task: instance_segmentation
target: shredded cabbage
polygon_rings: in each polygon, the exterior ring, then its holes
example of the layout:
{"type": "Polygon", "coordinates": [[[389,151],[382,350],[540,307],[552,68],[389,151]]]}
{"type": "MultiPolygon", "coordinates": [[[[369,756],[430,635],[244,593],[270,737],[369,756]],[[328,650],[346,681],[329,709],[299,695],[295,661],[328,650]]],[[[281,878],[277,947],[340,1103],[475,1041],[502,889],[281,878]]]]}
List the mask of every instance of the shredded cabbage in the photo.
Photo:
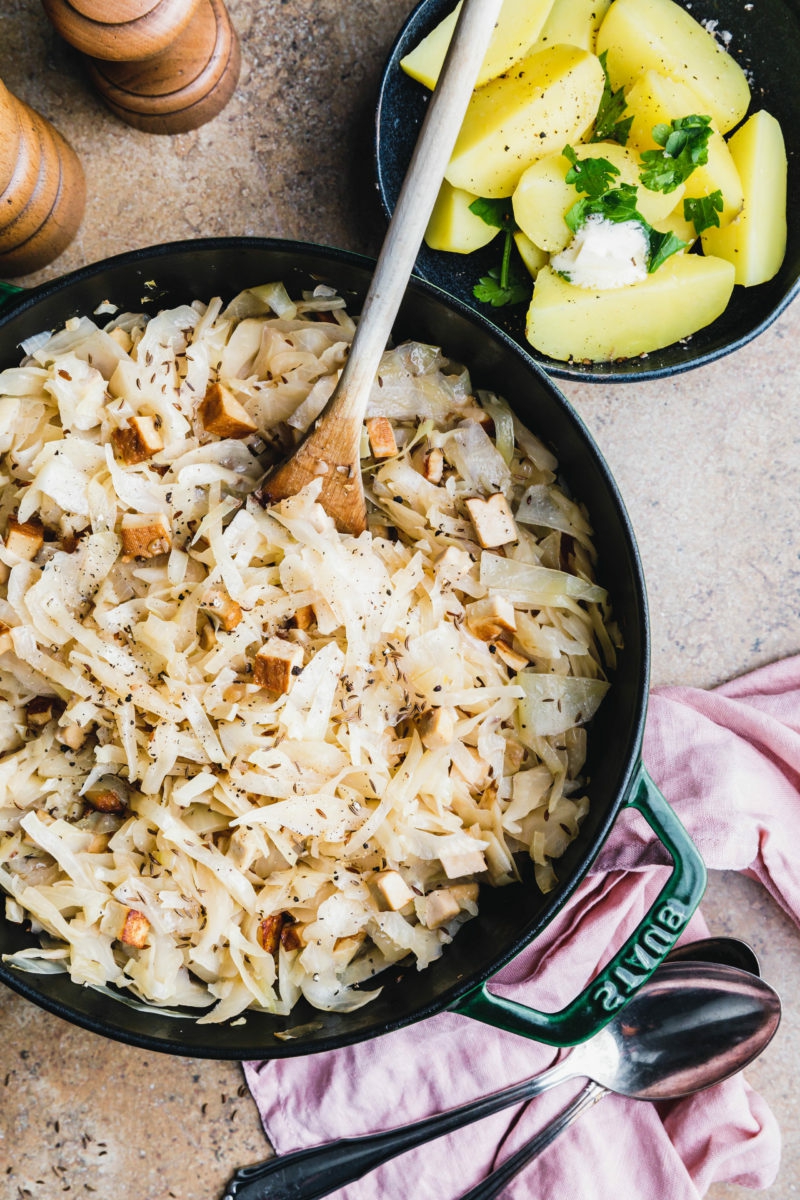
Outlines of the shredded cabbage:
{"type": "Polygon", "coordinates": [[[362,457],[370,527],[360,538],[339,534],[317,501],[318,485],[266,510],[252,496],[265,468],[285,455],[331,395],[355,329],[340,297],[324,286],[296,301],[274,282],[222,302],[186,304],[150,318],[102,304],[94,314],[114,317],[102,328],[86,315],[26,341],[21,365],[0,373],[0,873],[8,920],[29,923],[42,944],[6,957],[20,971],[68,971],[76,981],[161,1013],[202,1010],[201,1021],[237,1020],[249,1008],[286,1015],[302,996],[319,1009],[348,1012],[370,1001],[374,976],[409,954],[424,969],[477,911],[477,884],[500,886],[519,878],[515,855],[529,854],[542,889],[556,882],[552,863],[575,836],[588,805],[583,782],[587,723],[602,699],[619,640],[605,590],[594,582],[594,553],[586,514],[558,486],[554,456],[490,393],[474,396],[468,372],[431,346],[411,343],[386,351],[367,414],[391,421],[397,451],[376,459],[366,429],[362,457]],[[206,418],[203,399],[219,383],[257,430],[240,436],[206,418]],[[513,537],[492,542],[468,501],[489,499],[506,507],[513,537]],[[135,430],[151,444],[130,452],[135,430]],[[144,542],[125,540],[144,524],[144,542]]]}

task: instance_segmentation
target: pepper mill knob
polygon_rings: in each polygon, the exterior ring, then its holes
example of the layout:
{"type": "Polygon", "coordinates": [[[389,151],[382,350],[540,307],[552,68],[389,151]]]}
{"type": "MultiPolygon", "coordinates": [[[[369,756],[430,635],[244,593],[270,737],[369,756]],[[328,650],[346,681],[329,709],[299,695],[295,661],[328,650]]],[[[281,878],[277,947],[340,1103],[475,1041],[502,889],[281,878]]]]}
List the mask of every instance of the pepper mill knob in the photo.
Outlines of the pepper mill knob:
{"type": "Polygon", "coordinates": [[[78,230],[85,207],[85,181],[80,163],[72,147],[44,117],[17,98],[0,81],[0,272],[11,277],[27,274],[45,266],[63,252],[78,230]]]}
{"type": "Polygon", "coordinates": [[[102,59],[122,62],[149,58],[164,51],[189,25],[202,0],[42,0],[46,13],[61,36],[82,53],[102,59]]]}
{"type": "Polygon", "coordinates": [[[174,134],[194,129],[215,117],[230,99],[238,81],[241,63],[239,41],[223,0],[111,0],[43,0],[44,7],[60,34],[85,54],[89,76],[108,107],[122,120],[145,133],[174,134]]]}

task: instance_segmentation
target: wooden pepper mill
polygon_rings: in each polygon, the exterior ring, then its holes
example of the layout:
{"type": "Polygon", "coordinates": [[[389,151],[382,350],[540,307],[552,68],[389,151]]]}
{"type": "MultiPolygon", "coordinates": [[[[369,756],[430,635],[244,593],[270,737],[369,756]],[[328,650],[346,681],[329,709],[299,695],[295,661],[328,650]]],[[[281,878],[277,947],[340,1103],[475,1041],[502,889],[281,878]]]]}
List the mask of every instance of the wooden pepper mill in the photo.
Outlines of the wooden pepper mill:
{"type": "Polygon", "coordinates": [[[144,132],[174,134],[194,129],[215,117],[230,99],[237,84],[241,64],[239,42],[223,0],[42,0],[45,11],[61,36],[85,55],[90,78],[109,108],[123,121],[144,132]]]}
{"type": "Polygon", "coordinates": [[[70,145],[45,118],[17,98],[0,81],[0,274],[13,277],[36,271],[50,262],[62,252],[76,234],[83,215],[85,203],[85,180],[79,160],[70,145]]]}

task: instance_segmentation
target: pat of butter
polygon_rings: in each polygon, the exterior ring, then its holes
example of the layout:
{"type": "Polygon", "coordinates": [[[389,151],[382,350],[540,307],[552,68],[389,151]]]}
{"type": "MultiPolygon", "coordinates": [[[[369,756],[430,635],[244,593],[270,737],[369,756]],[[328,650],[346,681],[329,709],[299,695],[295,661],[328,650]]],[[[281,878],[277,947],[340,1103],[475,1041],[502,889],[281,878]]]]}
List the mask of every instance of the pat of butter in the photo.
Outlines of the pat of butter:
{"type": "Polygon", "coordinates": [[[621,287],[643,280],[647,277],[649,246],[645,230],[638,221],[612,222],[597,214],[591,214],[565,249],[550,259],[552,269],[566,276],[573,285],[590,289],[599,290],[621,287]]]}

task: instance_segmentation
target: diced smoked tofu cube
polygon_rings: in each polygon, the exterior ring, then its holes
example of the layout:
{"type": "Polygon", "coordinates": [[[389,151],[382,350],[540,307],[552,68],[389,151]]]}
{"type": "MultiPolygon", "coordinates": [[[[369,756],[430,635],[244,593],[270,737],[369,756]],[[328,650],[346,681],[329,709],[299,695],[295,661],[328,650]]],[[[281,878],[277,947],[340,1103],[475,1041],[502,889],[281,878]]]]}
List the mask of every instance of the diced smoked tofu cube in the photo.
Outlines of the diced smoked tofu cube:
{"type": "Polygon", "coordinates": [[[281,934],[285,921],[283,914],[271,914],[260,921],[257,932],[257,940],[260,946],[268,953],[275,954],[280,946],[281,934]]]}
{"type": "Polygon", "coordinates": [[[198,415],[205,430],[221,438],[245,438],[256,432],[257,428],[244,407],[228,389],[218,382],[210,385],[198,409],[198,415]]]}
{"type": "Polygon", "coordinates": [[[398,911],[414,900],[414,894],[397,870],[389,869],[378,872],[371,878],[370,883],[376,893],[380,906],[384,909],[398,911]]]}
{"type": "Polygon", "coordinates": [[[484,856],[480,849],[476,849],[455,853],[444,852],[440,854],[440,860],[445,873],[449,879],[455,879],[460,877],[479,874],[486,870],[486,864],[484,856]]]}
{"type": "Polygon", "coordinates": [[[13,648],[13,641],[10,628],[5,622],[0,621],[0,654],[10,652],[13,648]]]}
{"type": "Polygon", "coordinates": [[[505,664],[510,669],[516,672],[520,671],[529,666],[529,662],[528,658],[516,652],[506,643],[501,640],[491,642],[490,648],[505,664]]]}
{"type": "Polygon", "coordinates": [[[503,493],[497,492],[486,500],[477,497],[465,500],[465,505],[469,513],[478,541],[483,548],[495,548],[516,541],[518,536],[515,522],[509,506],[503,493]]]}
{"type": "Polygon", "coordinates": [[[366,939],[366,932],[362,930],[354,934],[337,938],[333,947],[332,955],[337,965],[345,965],[350,962],[363,945],[366,939]]]}
{"type": "Polygon", "coordinates": [[[158,431],[155,418],[147,415],[131,417],[127,426],[115,429],[111,435],[112,445],[117,455],[128,465],[134,465],[147,460],[163,448],[163,441],[158,431]]]}
{"type": "Polygon", "coordinates": [[[455,710],[447,706],[442,706],[428,710],[421,715],[418,724],[418,731],[423,744],[426,748],[432,750],[442,748],[451,744],[455,735],[456,715],[455,710]]]}
{"type": "Polygon", "coordinates": [[[425,479],[430,482],[436,484],[440,483],[443,475],[444,463],[444,456],[443,451],[439,448],[433,448],[425,455],[423,472],[425,479]]]}
{"type": "Polygon", "coordinates": [[[108,331],[108,335],[128,354],[132,347],[132,339],[129,333],[125,330],[119,327],[113,329],[108,331]]]}
{"type": "Polygon", "coordinates": [[[461,907],[457,899],[449,888],[440,888],[431,892],[425,897],[424,914],[424,923],[428,929],[436,929],[450,921],[460,913],[461,907]]]}
{"type": "Polygon", "coordinates": [[[254,682],[260,687],[278,694],[284,694],[289,692],[294,677],[302,671],[303,655],[303,648],[297,644],[278,637],[271,637],[261,648],[254,658],[253,667],[254,682]]]}
{"type": "Polygon", "coordinates": [[[516,631],[516,618],[513,606],[504,596],[496,595],[474,602],[466,607],[466,618],[468,627],[475,636],[487,642],[493,642],[504,633],[512,633],[516,631]]]}
{"type": "Polygon", "coordinates": [[[479,891],[479,885],[475,882],[465,882],[450,886],[448,889],[452,896],[459,904],[463,908],[468,904],[473,904],[477,902],[479,891]]]}
{"type": "Polygon", "coordinates": [[[149,514],[125,513],[121,519],[121,534],[124,562],[136,558],[153,558],[169,552],[172,542],[171,531],[168,519],[163,513],[149,514]]]}
{"type": "Polygon", "coordinates": [[[14,517],[8,519],[5,543],[7,550],[22,559],[30,561],[34,559],[44,543],[43,527],[40,522],[33,520],[19,523],[14,517]]]}
{"type": "Polygon", "coordinates": [[[127,911],[119,937],[119,941],[134,948],[141,949],[146,945],[150,927],[150,922],[144,914],[132,908],[127,911]]]}
{"type": "Polygon", "coordinates": [[[397,454],[397,446],[393,429],[390,421],[386,417],[381,416],[367,419],[365,423],[371,450],[374,458],[387,458],[397,454]]]}
{"type": "Polygon", "coordinates": [[[304,605],[297,609],[289,621],[290,628],[300,630],[306,630],[314,623],[314,610],[312,605],[304,605]]]}
{"type": "Polygon", "coordinates": [[[242,610],[238,602],[232,599],[224,588],[218,586],[208,589],[201,598],[200,609],[214,620],[217,625],[225,631],[232,631],[242,621],[242,610]]]}

